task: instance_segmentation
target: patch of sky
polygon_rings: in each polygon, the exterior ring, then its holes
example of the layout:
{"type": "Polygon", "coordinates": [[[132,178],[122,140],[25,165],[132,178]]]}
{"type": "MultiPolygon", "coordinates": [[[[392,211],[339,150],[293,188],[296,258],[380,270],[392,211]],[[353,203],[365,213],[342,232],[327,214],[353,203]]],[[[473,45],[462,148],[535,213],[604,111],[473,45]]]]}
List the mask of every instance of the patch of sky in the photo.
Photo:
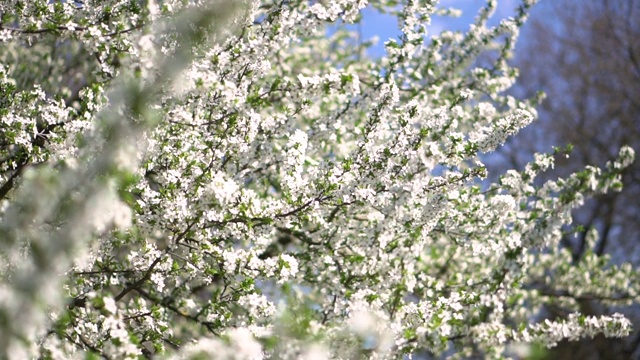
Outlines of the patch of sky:
{"type": "MultiPolygon", "coordinates": [[[[399,39],[401,35],[400,26],[397,17],[388,13],[383,13],[372,6],[368,6],[361,12],[362,18],[361,23],[354,25],[350,25],[349,28],[358,33],[362,41],[366,41],[374,38],[380,39],[375,44],[367,50],[367,55],[374,57],[380,57],[385,54],[384,43],[390,39],[399,39]]],[[[460,16],[450,16],[434,15],[428,28],[428,36],[439,34],[443,31],[453,31],[466,32],[481,8],[486,5],[486,1],[482,0],[444,0],[439,2],[438,8],[460,10],[460,16]]],[[[520,2],[519,0],[504,0],[499,1],[494,15],[487,25],[497,25],[501,19],[513,16],[520,2]]]]}

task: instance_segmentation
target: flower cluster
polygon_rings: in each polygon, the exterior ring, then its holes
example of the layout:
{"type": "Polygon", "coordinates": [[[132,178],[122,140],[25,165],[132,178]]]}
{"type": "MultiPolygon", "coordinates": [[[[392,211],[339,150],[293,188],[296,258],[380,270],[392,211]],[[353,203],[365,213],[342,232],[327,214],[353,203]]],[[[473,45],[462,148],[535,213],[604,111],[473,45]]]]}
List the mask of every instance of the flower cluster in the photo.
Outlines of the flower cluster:
{"type": "Polygon", "coordinates": [[[439,7],[436,1],[357,0],[119,1],[50,2],[40,0],[2,3],[0,88],[0,279],[0,357],[66,359],[90,354],[110,358],[142,357],[247,359],[266,358],[397,358],[412,353],[506,356],[508,344],[520,343],[554,346],[558,341],[600,334],[615,337],[628,335],[632,324],[619,314],[597,317],[584,313],[583,300],[621,305],[638,301],[640,279],[630,265],[610,266],[608,258],[589,254],[577,265],[559,244],[574,209],[588,196],[620,188],[620,174],[635,156],[629,147],[603,168],[589,167],[564,179],[537,185],[535,176],[553,166],[553,157],[539,153],[523,172],[509,170],[496,183],[488,184],[481,154],[493,151],[536,117],[536,99],[517,99],[505,93],[518,76],[507,60],[533,0],[523,1],[515,18],[488,26],[497,1],[488,1],[467,33],[426,34],[432,15],[456,13],[439,7]],[[385,44],[385,57],[364,57],[366,44],[351,30],[366,6],[397,14],[403,35],[385,44]],[[544,319],[543,307],[550,302],[562,307],[564,317],[544,319]],[[475,61],[486,52],[496,52],[490,61],[475,61]]]}

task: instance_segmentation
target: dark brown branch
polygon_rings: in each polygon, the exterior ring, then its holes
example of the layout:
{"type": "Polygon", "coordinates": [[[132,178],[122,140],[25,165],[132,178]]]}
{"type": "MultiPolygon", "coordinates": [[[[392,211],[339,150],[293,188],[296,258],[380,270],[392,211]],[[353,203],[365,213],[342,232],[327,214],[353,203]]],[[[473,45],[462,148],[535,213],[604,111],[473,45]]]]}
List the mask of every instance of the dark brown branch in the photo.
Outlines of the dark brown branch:
{"type": "Polygon", "coordinates": [[[5,198],[6,196],[9,192],[14,187],[16,179],[20,176],[22,172],[28,163],[29,162],[25,159],[19,163],[14,172],[11,176],[0,189],[0,200],[5,198]]]}
{"type": "MultiPolygon", "coordinates": [[[[22,34],[36,35],[37,34],[43,34],[61,31],[88,31],[88,27],[78,26],[72,29],[67,26],[61,25],[53,28],[43,29],[35,29],[31,30],[18,28],[6,27],[0,25],[0,30],[7,30],[12,32],[16,32],[22,34]]],[[[142,28],[145,24],[141,24],[127,29],[106,34],[103,36],[110,37],[128,33],[142,28]]]]}

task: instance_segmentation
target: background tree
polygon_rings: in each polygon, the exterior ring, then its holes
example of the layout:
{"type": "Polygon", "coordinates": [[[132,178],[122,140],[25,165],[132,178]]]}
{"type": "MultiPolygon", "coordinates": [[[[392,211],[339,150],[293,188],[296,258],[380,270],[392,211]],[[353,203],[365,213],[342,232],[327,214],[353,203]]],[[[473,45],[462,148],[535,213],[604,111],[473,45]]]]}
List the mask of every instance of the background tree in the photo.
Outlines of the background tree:
{"type": "MultiPolygon", "coordinates": [[[[513,167],[522,168],[535,151],[547,151],[553,146],[574,145],[569,157],[560,154],[556,159],[556,168],[542,178],[563,176],[587,165],[600,166],[614,157],[619,145],[628,144],[635,149],[640,149],[640,41],[640,2],[632,0],[608,1],[603,0],[585,1],[564,0],[544,3],[536,8],[529,23],[524,28],[522,45],[517,48],[515,64],[519,67],[521,80],[514,89],[516,93],[527,96],[541,90],[548,95],[539,108],[540,121],[510,140],[500,153],[509,165],[498,165],[501,161],[494,162],[495,169],[513,167]]],[[[585,206],[573,211],[577,223],[563,237],[561,245],[571,250],[574,265],[579,264],[588,248],[587,240],[589,228],[598,228],[599,234],[594,252],[598,255],[609,254],[614,263],[631,262],[638,265],[640,258],[639,244],[640,224],[637,219],[640,214],[640,166],[636,163],[624,171],[623,181],[625,185],[624,191],[599,195],[587,201],[585,206]]],[[[622,340],[565,342],[549,355],[553,358],[572,356],[588,359],[634,358],[638,356],[639,332],[633,338],[622,340]]],[[[584,301],[581,308],[584,313],[596,314],[608,311],[608,307],[599,306],[595,301],[584,301]]],[[[636,307],[632,311],[635,324],[640,320],[638,311],[636,307]]],[[[551,313],[562,310],[550,308],[551,313]]]]}

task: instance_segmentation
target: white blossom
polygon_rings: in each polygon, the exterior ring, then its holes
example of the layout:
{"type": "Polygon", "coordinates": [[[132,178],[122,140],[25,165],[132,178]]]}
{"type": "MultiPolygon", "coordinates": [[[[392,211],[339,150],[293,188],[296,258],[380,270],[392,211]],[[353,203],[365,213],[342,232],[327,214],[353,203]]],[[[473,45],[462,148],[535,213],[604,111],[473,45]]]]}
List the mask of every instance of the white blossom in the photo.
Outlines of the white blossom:
{"type": "MultiPolygon", "coordinates": [[[[359,23],[368,0],[276,1],[150,1],[143,7],[127,1],[107,0],[98,4],[25,2],[19,7],[0,3],[0,12],[8,16],[0,35],[5,50],[0,55],[0,97],[2,101],[0,161],[0,289],[0,358],[80,358],[88,348],[97,356],[121,359],[152,355],[169,358],[263,359],[395,358],[427,351],[435,355],[505,357],[536,342],[552,347],[560,341],[596,336],[627,337],[632,324],[620,314],[590,316],[579,314],[578,298],[594,298],[610,309],[637,302],[640,292],[637,270],[588,251],[578,265],[560,245],[573,210],[592,196],[621,188],[623,169],[633,162],[634,150],[626,147],[603,168],[591,166],[566,177],[539,184],[536,176],[554,166],[552,154],[537,154],[523,171],[510,170],[489,184],[482,154],[492,152],[538,116],[530,101],[506,94],[518,76],[507,60],[532,0],[523,2],[523,12],[490,26],[497,2],[489,0],[467,32],[426,33],[433,15],[459,15],[455,9],[440,9],[430,2],[403,0],[390,12],[398,16],[400,36],[385,43],[385,56],[369,58],[359,45],[367,43],[343,24],[359,23]],[[550,301],[564,306],[568,315],[552,320],[543,317],[542,306],[550,301]]],[[[596,246],[597,231],[588,232],[586,246],[596,246]]]]}

